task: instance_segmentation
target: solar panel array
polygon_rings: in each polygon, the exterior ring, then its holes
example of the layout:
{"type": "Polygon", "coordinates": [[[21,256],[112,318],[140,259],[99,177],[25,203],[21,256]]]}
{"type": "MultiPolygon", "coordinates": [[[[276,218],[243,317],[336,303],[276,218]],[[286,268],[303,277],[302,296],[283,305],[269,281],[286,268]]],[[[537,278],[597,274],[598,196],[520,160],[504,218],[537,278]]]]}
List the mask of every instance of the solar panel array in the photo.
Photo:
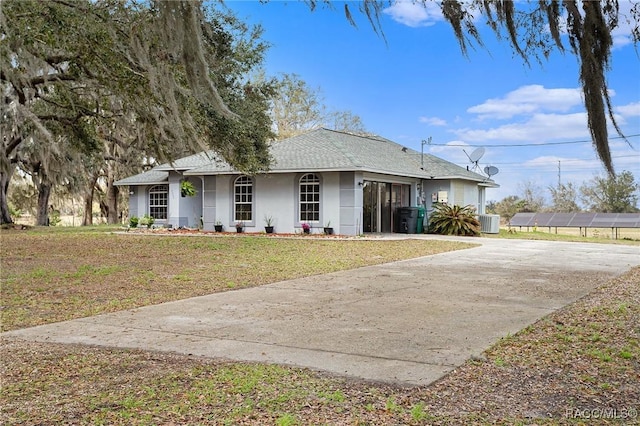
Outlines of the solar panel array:
{"type": "Polygon", "coordinates": [[[535,226],[544,227],[569,227],[592,228],[640,228],[640,213],[517,213],[510,221],[510,226],[531,227],[535,226]]]}

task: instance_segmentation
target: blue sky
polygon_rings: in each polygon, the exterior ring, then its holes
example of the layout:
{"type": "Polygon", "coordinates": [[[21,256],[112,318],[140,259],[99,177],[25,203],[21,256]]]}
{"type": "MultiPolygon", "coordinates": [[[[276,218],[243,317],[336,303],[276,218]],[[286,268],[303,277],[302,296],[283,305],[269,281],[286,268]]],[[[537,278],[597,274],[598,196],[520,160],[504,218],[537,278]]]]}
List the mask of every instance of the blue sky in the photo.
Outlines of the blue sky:
{"type": "MultiPolygon", "coordinates": [[[[595,176],[606,174],[591,145],[578,78],[578,64],[575,56],[553,52],[548,61],[527,66],[512,51],[506,42],[498,42],[490,31],[484,33],[485,46],[469,50],[467,58],[463,56],[449,24],[443,21],[437,9],[426,9],[408,2],[398,3],[384,11],[380,21],[387,41],[375,33],[364,15],[355,12],[356,28],[350,25],[343,14],[343,2],[334,2],[334,10],[320,6],[313,12],[302,2],[271,1],[265,4],[255,1],[226,0],[225,4],[247,23],[262,25],[265,31],[263,38],[271,44],[265,66],[268,75],[296,74],[311,87],[320,90],[325,105],[331,110],[349,111],[361,117],[367,130],[420,152],[423,141],[431,137],[432,145],[424,145],[424,151],[463,166],[473,166],[466,155],[483,146],[486,151],[478,163],[481,169],[492,164],[501,171],[493,178],[502,188],[488,190],[487,199],[498,201],[509,195],[521,195],[523,185],[528,181],[548,196],[547,186],[557,186],[559,166],[561,183],[572,183],[578,187],[595,176]]],[[[610,145],[616,171],[630,170],[640,182],[640,54],[627,36],[628,27],[621,18],[622,28],[616,35],[608,81],[617,120],[632,146],[617,138],[615,131],[610,131],[610,145]]],[[[627,13],[631,3],[621,0],[621,10],[627,13]]],[[[350,2],[352,11],[357,11],[357,2],[350,2]]]]}

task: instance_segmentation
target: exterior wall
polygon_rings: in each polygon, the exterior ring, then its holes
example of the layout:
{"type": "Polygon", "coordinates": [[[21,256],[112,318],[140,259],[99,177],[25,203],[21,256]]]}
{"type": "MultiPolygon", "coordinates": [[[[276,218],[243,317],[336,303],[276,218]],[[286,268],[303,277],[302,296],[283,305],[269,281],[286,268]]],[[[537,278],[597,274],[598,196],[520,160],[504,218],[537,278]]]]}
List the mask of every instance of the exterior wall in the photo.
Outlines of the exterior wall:
{"type": "MultiPolygon", "coordinates": [[[[243,222],[246,232],[264,232],[265,218],[269,215],[273,220],[273,225],[276,233],[292,233],[301,232],[301,224],[299,220],[299,179],[306,173],[294,173],[274,174],[254,176],[253,205],[252,221],[243,222]]],[[[215,223],[220,220],[227,232],[235,230],[234,207],[234,182],[239,175],[204,176],[203,221],[205,230],[213,230],[215,223]]],[[[336,172],[316,173],[320,178],[321,182],[320,194],[321,198],[320,220],[311,224],[313,233],[323,233],[323,227],[330,221],[336,232],[341,232],[341,209],[339,204],[341,197],[340,174],[336,172]]]]}
{"type": "Polygon", "coordinates": [[[333,227],[336,233],[341,233],[341,208],[340,204],[341,190],[340,184],[341,174],[337,172],[331,173],[323,173],[322,191],[321,196],[322,201],[321,222],[317,225],[321,227],[328,226],[333,227]]]}
{"type": "Polygon", "coordinates": [[[438,201],[433,199],[442,191],[446,191],[448,199],[448,204],[452,205],[456,204],[461,206],[470,205],[474,206],[479,214],[484,213],[485,209],[485,188],[480,186],[475,182],[459,180],[446,181],[438,180],[422,180],[426,200],[425,204],[427,212],[427,217],[433,210],[433,205],[438,201]]]}
{"type": "Polygon", "coordinates": [[[477,212],[479,212],[479,187],[470,183],[464,183],[464,205],[471,205],[475,207],[477,212]]]}
{"type": "Polygon", "coordinates": [[[217,216],[217,211],[216,184],[217,180],[216,176],[205,176],[200,179],[203,186],[201,194],[202,198],[202,204],[203,230],[212,231],[218,219],[217,216]]]}
{"type": "Polygon", "coordinates": [[[362,186],[363,178],[362,173],[350,172],[341,172],[339,182],[339,200],[340,218],[338,230],[338,234],[351,235],[357,235],[362,233],[363,205],[363,195],[362,186]]]}
{"type": "Polygon", "coordinates": [[[486,212],[486,187],[478,187],[478,214],[485,214],[486,212]]]}
{"type": "Polygon", "coordinates": [[[215,220],[220,221],[226,230],[231,230],[234,228],[235,222],[233,218],[233,206],[232,202],[233,190],[233,181],[237,176],[224,175],[216,176],[215,202],[216,206],[215,210],[216,214],[215,220]]]}
{"type": "Polygon", "coordinates": [[[255,195],[253,228],[249,231],[258,232],[264,231],[266,217],[272,217],[275,232],[286,233],[292,233],[297,224],[295,212],[297,210],[294,199],[297,199],[297,180],[293,174],[273,174],[271,175],[259,176],[255,178],[254,195],[255,195]]]}
{"type": "Polygon", "coordinates": [[[190,177],[189,180],[194,186],[196,191],[196,195],[190,197],[188,196],[183,197],[179,194],[181,193],[179,184],[178,182],[179,205],[179,226],[184,226],[192,228],[197,228],[201,226],[201,220],[203,208],[202,187],[202,180],[198,177],[190,177]]]}
{"type": "MultiPolygon", "coordinates": [[[[141,185],[139,186],[129,186],[129,210],[128,219],[135,217],[142,218],[144,215],[149,214],[148,197],[148,190],[155,185],[141,185]]],[[[162,224],[166,222],[165,220],[160,220],[155,222],[157,224],[162,224]]]]}
{"type": "Polygon", "coordinates": [[[129,196],[128,200],[129,206],[128,220],[132,217],[138,217],[140,216],[139,212],[141,208],[144,209],[145,201],[144,199],[145,187],[133,186],[129,186],[129,196]]]}
{"type": "Polygon", "coordinates": [[[438,201],[438,194],[444,191],[447,195],[448,199],[450,199],[451,191],[451,182],[447,180],[423,180],[423,189],[425,196],[425,206],[427,219],[433,211],[433,207],[438,201]]]}
{"type": "Polygon", "coordinates": [[[454,205],[464,206],[468,203],[465,203],[465,185],[460,181],[452,181],[451,186],[451,193],[449,197],[449,204],[454,205]]]}
{"type": "Polygon", "coordinates": [[[169,185],[168,200],[167,223],[170,224],[175,228],[182,226],[186,226],[183,221],[181,224],[180,217],[180,190],[179,186],[181,175],[175,172],[170,172],[169,174],[168,181],[169,185]]]}
{"type": "Polygon", "coordinates": [[[479,201],[480,193],[479,195],[480,188],[477,183],[473,182],[458,181],[462,194],[460,198],[462,206],[470,205],[476,208],[476,212],[479,213],[480,211],[479,201]]]}
{"type": "Polygon", "coordinates": [[[202,180],[198,177],[190,177],[189,180],[194,186],[196,190],[196,195],[191,197],[182,197],[180,185],[183,176],[179,173],[173,171],[169,173],[168,181],[169,183],[168,206],[168,216],[167,223],[171,224],[174,228],[181,227],[185,227],[196,228],[200,226],[200,218],[202,215],[202,180]]]}
{"type": "MultiPolygon", "coordinates": [[[[326,172],[317,174],[321,181],[321,203],[320,220],[311,224],[313,233],[323,233],[322,228],[330,222],[336,233],[347,235],[357,235],[363,233],[363,198],[362,181],[368,180],[381,182],[411,184],[410,202],[412,206],[421,206],[423,201],[428,216],[432,212],[434,202],[432,196],[440,191],[446,191],[449,204],[475,205],[480,213],[484,213],[485,189],[473,182],[440,180],[421,180],[376,174],[353,172],[326,172]]],[[[238,175],[188,176],[197,192],[195,197],[180,197],[180,182],[183,177],[178,173],[172,172],[169,177],[168,220],[155,222],[159,225],[168,223],[175,227],[183,226],[193,228],[200,227],[200,216],[204,230],[213,230],[217,221],[221,222],[227,231],[235,231],[233,211],[234,182],[238,175]]],[[[299,220],[299,179],[304,173],[273,174],[254,176],[253,220],[245,223],[245,232],[264,232],[265,216],[272,216],[276,233],[301,233],[301,224],[299,220]]],[[[130,186],[129,205],[129,217],[136,216],[140,217],[148,213],[148,191],[151,185],[130,186]]]]}
{"type": "Polygon", "coordinates": [[[412,185],[412,195],[411,193],[412,203],[415,199],[415,192],[418,181],[414,178],[386,175],[382,174],[370,173],[363,173],[361,175],[364,180],[380,182],[388,183],[392,183],[407,184],[412,185]]]}

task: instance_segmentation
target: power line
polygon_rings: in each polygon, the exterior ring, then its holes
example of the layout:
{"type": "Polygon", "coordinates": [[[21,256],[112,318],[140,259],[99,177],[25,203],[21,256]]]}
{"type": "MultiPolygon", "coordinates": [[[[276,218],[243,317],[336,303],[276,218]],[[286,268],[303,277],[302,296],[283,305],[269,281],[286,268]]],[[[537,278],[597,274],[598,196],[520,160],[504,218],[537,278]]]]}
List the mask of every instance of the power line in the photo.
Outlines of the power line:
{"type": "MultiPolygon", "coordinates": [[[[592,140],[579,140],[575,141],[554,142],[536,143],[510,144],[496,144],[478,145],[458,144],[436,143],[429,143],[430,146],[462,147],[514,147],[535,146],[560,145],[573,144],[588,143],[592,143],[592,140]]],[[[640,136],[640,134],[635,134],[624,137],[615,137],[609,138],[609,140],[620,139],[625,139],[640,136]]]]}
{"type": "MultiPolygon", "coordinates": [[[[600,160],[594,157],[595,158],[571,159],[561,159],[562,162],[578,162],[583,161],[600,162],[600,160]]],[[[507,162],[491,162],[492,165],[522,165],[527,161],[507,162]]],[[[636,157],[640,157],[640,154],[631,154],[627,155],[612,156],[611,159],[627,158],[636,157]]],[[[551,158],[553,159],[544,160],[550,163],[552,163],[559,160],[551,158]]]]}
{"type": "MultiPolygon", "coordinates": [[[[592,172],[602,171],[600,160],[593,158],[583,159],[561,159],[562,163],[562,176],[569,175],[573,175],[577,173],[592,172]],[[577,163],[586,163],[584,164],[575,164],[577,163]]],[[[547,173],[555,170],[560,174],[558,159],[550,158],[543,161],[536,162],[535,164],[529,164],[526,168],[531,172],[540,172],[547,173]]],[[[522,171],[525,166],[530,160],[513,162],[491,162],[492,165],[500,165],[501,172],[507,172],[522,171]]],[[[612,159],[629,158],[640,158],[640,154],[630,154],[626,155],[613,156],[612,159]]],[[[625,169],[625,167],[621,167],[620,170],[625,169]]]]}

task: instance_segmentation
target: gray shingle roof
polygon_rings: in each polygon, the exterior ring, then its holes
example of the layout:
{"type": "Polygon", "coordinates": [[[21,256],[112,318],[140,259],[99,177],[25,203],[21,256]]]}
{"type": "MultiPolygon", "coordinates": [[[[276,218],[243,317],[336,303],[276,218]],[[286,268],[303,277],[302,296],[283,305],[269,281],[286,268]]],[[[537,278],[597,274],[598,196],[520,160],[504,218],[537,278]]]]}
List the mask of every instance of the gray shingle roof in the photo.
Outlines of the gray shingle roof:
{"type": "MultiPolygon", "coordinates": [[[[482,182],[486,181],[488,185],[494,185],[493,181],[489,180],[484,176],[429,154],[424,154],[424,169],[423,171],[421,153],[402,146],[387,139],[376,136],[362,136],[321,128],[274,143],[271,148],[271,153],[274,160],[270,171],[274,172],[347,170],[352,171],[356,170],[369,172],[420,178],[456,178],[482,182]]],[[[217,162],[190,169],[186,175],[234,173],[235,171],[225,162],[217,162]]]]}
{"type": "MultiPolygon", "coordinates": [[[[376,136],[363,136],[321,128],[274,143],[270,149],[273,160],[270,173],[322,171],[358,171],[419,178],[461,179],[481,182],[488,186],[497,186],[494,182],[484,176],[429,154],[425,154],[409,149],[387,139],[376,136]]],[[[215,155],[211,150],[180,159],[157,167],[148,172],[118,181],[118,185],[158,183],[157,181],[147,182],[162,176],[158,174],[146,176],[150,173],[165,173],[164,178],[166,182],[168,170],[183,170],[185,175],[208,175],[238,173],[230,165],[215,155]]]]}
{"type": "Polygon", "coordinates": [[[151,169],[151,170],[132,176],[117,181],[113,184],[117,186],[130,185],[145,185],[160,184],[167,183],[168,177],[168,172],[164,171],[160,171],[156,169],[151,169]]]}
{"type": "Polygon", "coordinates": [[[188,170],[208,164],[213,161],[220,160],[218,156],[212,151],[206,151],[178,159],[170,163],[166,163],[153,168],[156,170],[170,171],[171,170],[188,170]]]}

